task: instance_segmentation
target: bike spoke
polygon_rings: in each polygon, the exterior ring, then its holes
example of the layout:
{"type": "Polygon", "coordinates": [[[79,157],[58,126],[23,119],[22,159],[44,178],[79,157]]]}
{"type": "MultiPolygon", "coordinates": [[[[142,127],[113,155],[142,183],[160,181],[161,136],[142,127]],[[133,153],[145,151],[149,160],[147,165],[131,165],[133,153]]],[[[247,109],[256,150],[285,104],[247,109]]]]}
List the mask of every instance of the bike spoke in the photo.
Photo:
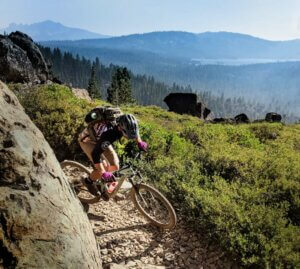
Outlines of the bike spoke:
{"type": "Polygon", "coordinates": [[[137,194],[139,201],[140,199],[139,203],[150,216],[160,222],[164,223],[168,223],[169,216],[168,209],[163,206],[163,205],[158,198],[153,195],[153,193],[146,191],[142,190],[137,194]]]}

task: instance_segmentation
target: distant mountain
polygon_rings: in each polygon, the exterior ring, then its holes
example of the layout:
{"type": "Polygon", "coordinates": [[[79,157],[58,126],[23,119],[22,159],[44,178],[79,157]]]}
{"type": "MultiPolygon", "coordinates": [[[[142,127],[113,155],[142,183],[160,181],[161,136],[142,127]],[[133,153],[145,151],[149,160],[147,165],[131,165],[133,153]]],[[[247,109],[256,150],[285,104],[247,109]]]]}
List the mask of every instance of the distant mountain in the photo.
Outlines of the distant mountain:
{"type": "Polygon", "coordinates": [[[158,54],[165,57],[192,59],[236,59],[240,58],[275,59],[300,59],[300,40],[282,41],[271,41],[258,38],[248,35],[225,32],[209,32],[198,34],[184,32],[171,31],[167,32],[156,32],[108,38],[106,39],[99,39],[83,40],[68,42],[51,42],[46,45],[53,47],[53,46],[86,49],[106,48],[119,50],[134,51],[145,51],[158,54]]]}
{"type": "Polygon", "coordinates": [[[25,24],[18,24],[12,23],[6,28],[0,30],[0,34],[5,32],[9,34],[9,33],[17,30],[25,33],[32,37],[36,41],[60,40],[75,40],[84,39],[107,38],[111,36],[102,35],[97,33],[90,32],[82,29],[67,27],[59,23],[48,20],[39,23],[29,24],[31,25],[25,24]]]}

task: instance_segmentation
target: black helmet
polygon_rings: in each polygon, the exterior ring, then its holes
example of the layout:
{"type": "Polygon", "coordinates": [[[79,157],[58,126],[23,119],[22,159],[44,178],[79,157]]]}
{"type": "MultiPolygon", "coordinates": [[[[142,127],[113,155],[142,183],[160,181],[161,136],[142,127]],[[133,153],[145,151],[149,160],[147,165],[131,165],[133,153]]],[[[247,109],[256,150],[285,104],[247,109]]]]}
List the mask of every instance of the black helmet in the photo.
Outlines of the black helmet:
{"type": "Polygon", "coordinates": [[[124,133],[129,139],[133,139],[137,138],[139,134],[138,127],[138,123],[135,117],[131,114],[124,114],[117,118],[117,123],[124,133]]]}

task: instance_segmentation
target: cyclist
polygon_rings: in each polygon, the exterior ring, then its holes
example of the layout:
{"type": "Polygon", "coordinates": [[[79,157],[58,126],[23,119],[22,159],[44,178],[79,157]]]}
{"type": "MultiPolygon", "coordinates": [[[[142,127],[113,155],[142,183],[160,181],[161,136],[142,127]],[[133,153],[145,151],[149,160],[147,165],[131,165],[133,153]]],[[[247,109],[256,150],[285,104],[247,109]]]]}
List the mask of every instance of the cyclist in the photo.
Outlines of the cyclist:
{"type": "Polygon", "coordinates": [[[123,114],[116,119],[116,124],[114,125],[109,122],[102,122],[98,123],[93,126],[94,132],[96,136],[96,141],[92,141],[86,128],[79,136],[79,143],[82,149],[94,165],[94,169],[88,178],[84,180],[90,192],[95,195],[98,193],[98,189],[93,183],[100,179],[106,181],[110,181],[113,177],[112,172],[119,170],[119,159],[112,145],[116,141],[124,137],[128,139],[135,139],[140,150],[146,151],[148,146],[146,142],[142,141],[139,135],[139,129],[137,119],[131,114],[123,114]]]}

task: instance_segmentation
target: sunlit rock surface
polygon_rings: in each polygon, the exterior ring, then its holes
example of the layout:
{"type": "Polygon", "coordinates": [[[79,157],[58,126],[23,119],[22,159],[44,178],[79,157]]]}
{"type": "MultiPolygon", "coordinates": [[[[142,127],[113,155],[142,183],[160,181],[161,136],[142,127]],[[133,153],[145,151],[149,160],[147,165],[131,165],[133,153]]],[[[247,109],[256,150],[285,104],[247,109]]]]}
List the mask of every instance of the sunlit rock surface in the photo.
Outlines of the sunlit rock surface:
{"type": "Polygon", "coordinates": [[[79,202],[76,198],[67,181],[52,150],[41,133],[25,113],[14,94],[0,81],[0,267],[11,268],[101,268],[101,262],[94,235],[90,223],[79,202]]]}

